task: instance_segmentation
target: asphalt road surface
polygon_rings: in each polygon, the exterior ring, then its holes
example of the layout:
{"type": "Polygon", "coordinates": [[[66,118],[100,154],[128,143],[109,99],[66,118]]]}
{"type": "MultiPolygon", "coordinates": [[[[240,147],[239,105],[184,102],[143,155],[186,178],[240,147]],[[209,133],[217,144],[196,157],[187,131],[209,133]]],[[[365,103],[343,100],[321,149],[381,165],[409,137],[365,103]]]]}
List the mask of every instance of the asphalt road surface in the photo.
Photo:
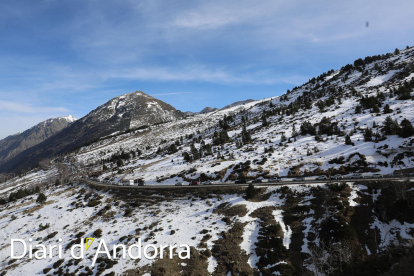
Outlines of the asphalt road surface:
{"type": "MultiPolygon", "coordinates": [[[[169,185],[157,184],[146,184],[145,186],[131,185],[113,185],[95,181],[89,180],[83,180],[87,183],[102,186],[116,188],[142,189],[166,189],[195,188],[199,188],[218,187],[216,188],[225,187],[246,187],[251,183],[243,184],[236,184],[233,182],[220,182],[209,185],[203,185],[203,184],[191,186],[189,184],[185,184],[182,186],[169,185]]],[[[359,181],[379,181],[402,180],[411,179],[412,176],[408,177],[394,177],[372,178],[345,179],[327,180],[312,180],[296,181],[288,180],[277,182],[273,182],[253,183],[254,186],[260,186],[264,187],[269,186],[282,186],[300,184],[309,184],[332,183],[350,182],[359,181]]]]}

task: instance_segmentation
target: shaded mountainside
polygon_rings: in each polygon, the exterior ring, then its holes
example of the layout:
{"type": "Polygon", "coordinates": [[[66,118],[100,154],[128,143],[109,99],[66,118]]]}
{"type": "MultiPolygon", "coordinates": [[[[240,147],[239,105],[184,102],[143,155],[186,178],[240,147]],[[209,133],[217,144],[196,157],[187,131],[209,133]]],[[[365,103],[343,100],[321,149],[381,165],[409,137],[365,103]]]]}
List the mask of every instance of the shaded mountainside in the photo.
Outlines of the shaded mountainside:
{"type": "Polygon", "coordinates": [[[102,137],[147,125],[151,125],[176,120],[184,115],[173,107],[140,91],[135,92],[126,94],[112,99],[94,110],[84,117],[76,121],[67,128],[57,134],[29,149],[21,153],[0,167],[0,171],[14,171],[28,168],[35,165],[42,159],[65,153],[83,144],[102,137]]]}
{"type": "Polygon", "coordinates": [[[1,140],[0,141],[0,165],[6,162],[25,150],[34,146],[40,143],[59,132],[75,121],[75,119],[71,116],[65,116],[67,117],[62,117],[50,119],[46,120],[21,133],[11,135],[1,140]]]}

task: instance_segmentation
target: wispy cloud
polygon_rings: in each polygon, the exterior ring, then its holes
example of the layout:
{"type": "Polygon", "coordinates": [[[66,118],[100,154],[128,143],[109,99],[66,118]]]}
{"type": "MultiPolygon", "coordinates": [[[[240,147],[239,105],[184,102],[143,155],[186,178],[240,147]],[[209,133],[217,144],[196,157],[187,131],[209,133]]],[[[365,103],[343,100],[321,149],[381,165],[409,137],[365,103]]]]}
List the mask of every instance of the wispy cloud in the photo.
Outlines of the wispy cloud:
{"type": "Polygon", "coordinates": [[[173,92],[171,93],[166,93],[154,94],[150,94],[154,96],[168,95],[172,95],[183,94],[188,94],[192,92],[173,92]]]}
{"type": "Polygon", "coordinates": [[[304,79],[303,77],[293,76],[276,76],[273,72],[264,70],[251,72],[240,70],[233,72],[224,67],[216,68],[212,68],[202,65],[195,66],[190,66],[178,69],[167,67],[165,67],[130,68],[126,70],[108,73],[112,78],[116,78],[136,80],[157,81],[187,81],[206,82],[228,84],[254,84],[269,85],[282,82],[287,83],[297,83],[291,81],[299,78],[304,79]]]}
{"type": "Polygon", "coordinates": [[[69,109],[62,107],[39,106],[34,106],[17,102],[5,101],[0,101],[0,112],[2,111],[6,111],[22,113],[32,113],[36,114],[43,113],[56,113],[69,112],[69,109]]]}
{"type": "Polygon", "coordinates": [[[199,6],[181,13],[174,19],[173,24],[178,27],[200,29],[215,29],[231,25],[240,24],[248,22],[251,24],[261,23],[264,19],[274,15],[279,12],[292,5],[290,1],[277,1],[261,0],[252,2],[252,1],[239,0],[237,1],[204,2],[199,6]]]}

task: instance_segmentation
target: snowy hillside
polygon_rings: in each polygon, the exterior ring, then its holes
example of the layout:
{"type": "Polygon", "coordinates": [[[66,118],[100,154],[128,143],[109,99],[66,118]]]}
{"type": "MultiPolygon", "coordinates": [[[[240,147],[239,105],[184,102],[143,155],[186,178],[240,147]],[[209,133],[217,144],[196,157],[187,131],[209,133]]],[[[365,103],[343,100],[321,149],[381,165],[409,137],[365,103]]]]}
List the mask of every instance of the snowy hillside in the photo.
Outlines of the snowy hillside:
{"type": "Polygon", "coordinates": [[[412,93],[414,85],[414,47],[393,53],[361,59],[336,71],[332,70],[281,96],[247,103],[221,110],[189,117],[176,121],[152,126],[108,137],[69,154],[83,167],[104,162],[106,169],[101,176],[118,180],[122,178],[143,178],[149,183],[167,184],[182,180],[205,178],[224,181],[239,178],[268,178],[279,176],[334,174],[375,173],[389,174],[396,170],[413,167],[413,130],[411,124],[414,120],[412,93]]]}
{"type": "MultiPolygon", "coordinates": [[[[367,266],[367,272],[371,262],[381,262],[380,254],[389,252],[397,245],[406,245],[412,239],[414,223],[409,209],[404,211],[397,203],[394,208],[389,208],[398,197],[393,191],[403,187],[408,201],[412,200],[413,183],[376,184],[367,181],[363,185],[350,182],[342,185],[330,184],[296,185],[262,188],[254,198],[247,198],[243,189],[234,188],[214,190],[198,189],[169,192],[139,191],[132,195],[130,191],[101,189],[96,190],[84,185],[61,185],[39,186],[47,197],[44,204],[35,203],[38,196],[28,191],[27,195],[19,196],[20,192],[10,195],[10,190],[0,190],[0,196],[9,195],[11,201],[0,204],[0,250],[2,275],[66,274],[73,275],[189,275],[199,270],[201,275],[269,275],[273,274],[292,275],[321,275],[333,268],[317,259],[320,249],[330,253],[329,259],[339,258],[334,251],[340,249],[345,254],[353,252],[353,257],[343,260],[343,269],[351,274],[351,269],[358,275],[364,275],[346,265],[352,262],[367,266]],[[157,247],[161,246],[186,244],[192,247],[190,259],[180,260],[175,256],[172,260],[143,258],[139,259],[121,258],[122,251],[110,258],[103,254],[93,263],[99,241],[94,241],[85,258],[80,260],[73,259],[70,254],[70,247],[84,238],[104,239],[111,253],[114,244],[122,244],[129,247],[141,239],[143,246],[153,244],[157,247]],[[18,238],[34,245],[41,244],[47,246],[58,244],[62,245],[62,258],[55,249],[53,258],[39,259],[10,259],[10,240],[18,238]]],[[[14,249],[15,256],[24,253],[22,244],[17,243],[14,249]]],[[[28,177],[39,178],[46,173],[40,171],[28,177]]],[[[16,178],[8,182],[9,184],[20,180],[16,178]]]]}

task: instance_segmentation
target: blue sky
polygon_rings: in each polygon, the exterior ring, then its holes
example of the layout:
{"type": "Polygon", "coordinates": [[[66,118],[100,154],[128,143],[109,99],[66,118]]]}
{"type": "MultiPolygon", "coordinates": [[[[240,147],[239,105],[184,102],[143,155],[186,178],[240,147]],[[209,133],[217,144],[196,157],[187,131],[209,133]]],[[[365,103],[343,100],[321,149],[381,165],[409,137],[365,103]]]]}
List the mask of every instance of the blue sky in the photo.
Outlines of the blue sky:
{"type": "Polygon", "coordinates": [[[414,45],[414,25],[412,21],[413,1],[322,1],[268,0],[208,1],[150,0],[146,1],[120,0],[116,1],[100,0],[1,0],[0,8],[0,139],[17,132],[22,131],[47,118],[69,115],[79,118],[115,96],[134,91],[141,90],[174,106],[183,111],[198,111],[207,106],[220,108],[233,102],[250,98],[259,99],[280,95],[287,90],[331,69],[336,69],[361,57],[392,52],[396,47],[403,48],[414,45]]]}

